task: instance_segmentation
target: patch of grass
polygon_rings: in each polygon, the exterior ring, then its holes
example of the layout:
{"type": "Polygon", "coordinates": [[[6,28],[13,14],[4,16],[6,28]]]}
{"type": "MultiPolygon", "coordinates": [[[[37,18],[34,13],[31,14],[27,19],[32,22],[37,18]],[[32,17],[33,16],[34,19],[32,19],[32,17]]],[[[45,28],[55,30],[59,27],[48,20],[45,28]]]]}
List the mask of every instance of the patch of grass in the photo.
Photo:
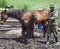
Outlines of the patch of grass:
{"type": "Polygon", "coordinates": [[[5,7],[6,3],[6,1],[4,0],[0,0],[0,7],[3,7],[1,8],[5,7]]]}
{"type": "Polygon", "coordinates": [[[60,7],[60,0],[6,0],[8,6],[9,5],[13,5],[15,9],[21,9],[25,7],[23,6],[27,6],[29,8],[27,9],[31,9],[44,8],[48,8],[50,3],[54,3],[56,8],[60,7]]]}

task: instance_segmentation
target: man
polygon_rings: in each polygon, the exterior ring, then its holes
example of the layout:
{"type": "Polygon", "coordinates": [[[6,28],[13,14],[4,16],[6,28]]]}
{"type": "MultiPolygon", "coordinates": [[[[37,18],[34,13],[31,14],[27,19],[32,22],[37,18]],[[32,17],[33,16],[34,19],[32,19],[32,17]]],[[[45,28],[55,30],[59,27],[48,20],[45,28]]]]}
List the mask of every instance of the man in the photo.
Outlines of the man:
{"type": "Polygon", "coordinates": [[[51,33],[55,34],[54,35],[55,41],[56,41],[55,45],[58,45],[59,44],[58,39],[58,33],[56,29],[57,25],[58,25],[56,21],[58,18],[58,11],[55,10],[54,4],[50,4],[49,8],[50,6],[50,10],[48,16],[48,22],[49,32],[47,34],[47,42],[48,40],[47,44],[49,44],[51,33]]]}

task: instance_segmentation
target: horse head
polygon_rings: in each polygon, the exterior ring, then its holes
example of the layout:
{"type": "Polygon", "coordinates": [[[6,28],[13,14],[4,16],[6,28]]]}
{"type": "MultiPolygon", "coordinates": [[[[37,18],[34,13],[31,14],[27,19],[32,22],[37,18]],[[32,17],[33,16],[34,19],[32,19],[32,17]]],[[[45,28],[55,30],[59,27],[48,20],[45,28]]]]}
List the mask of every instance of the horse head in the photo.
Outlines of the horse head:
{"type": "Polygon", "coordinates": [[[4,24],[4,21],[5,23],[8,18],[8,16],[6,12],[7,11],[2,11],[1,13],[1,17],[0,24],[4,24]]]}

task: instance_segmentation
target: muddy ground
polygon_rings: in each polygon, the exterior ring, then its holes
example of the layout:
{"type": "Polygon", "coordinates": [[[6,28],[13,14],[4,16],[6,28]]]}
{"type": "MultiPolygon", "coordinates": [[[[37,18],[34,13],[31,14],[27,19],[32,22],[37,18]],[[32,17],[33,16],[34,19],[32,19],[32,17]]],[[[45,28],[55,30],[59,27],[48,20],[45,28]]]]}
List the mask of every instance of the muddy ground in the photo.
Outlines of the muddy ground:
{"type": "MultiPolygon", "coordinates": [[[[54,45],[54,43],[52,44],[52,43],[47,46],[46,47],[46,43],[47,39],[43,37],[35,38],[28,39],[27,41],[23,40],[20,35],[17,35],[5,34],[7,31],[0,31],[0,49],[60,49],[60,45],[53,47],[52,45],[54,45]]],[[[54,41],[54,38],[51,40],[54,41]]],[[[60,38],[59,38],[59,42],[60,42],[60,38]]],[[[60,37],[60,33],[59,36],[57,36],[60,37]]],[[[41,32],[41,34],[42,34],[42,33],[41,32]]]]}

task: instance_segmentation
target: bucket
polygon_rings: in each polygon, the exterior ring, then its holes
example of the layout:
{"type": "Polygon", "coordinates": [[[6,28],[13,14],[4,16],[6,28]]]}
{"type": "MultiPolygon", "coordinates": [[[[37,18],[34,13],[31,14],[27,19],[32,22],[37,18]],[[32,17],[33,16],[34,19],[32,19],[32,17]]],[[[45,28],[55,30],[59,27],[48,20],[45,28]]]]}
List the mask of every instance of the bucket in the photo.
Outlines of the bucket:
{"type": "Polygon", "coordinates": [[[42,29],[42,23],[38,23],[38,29],[42,29]]]}

